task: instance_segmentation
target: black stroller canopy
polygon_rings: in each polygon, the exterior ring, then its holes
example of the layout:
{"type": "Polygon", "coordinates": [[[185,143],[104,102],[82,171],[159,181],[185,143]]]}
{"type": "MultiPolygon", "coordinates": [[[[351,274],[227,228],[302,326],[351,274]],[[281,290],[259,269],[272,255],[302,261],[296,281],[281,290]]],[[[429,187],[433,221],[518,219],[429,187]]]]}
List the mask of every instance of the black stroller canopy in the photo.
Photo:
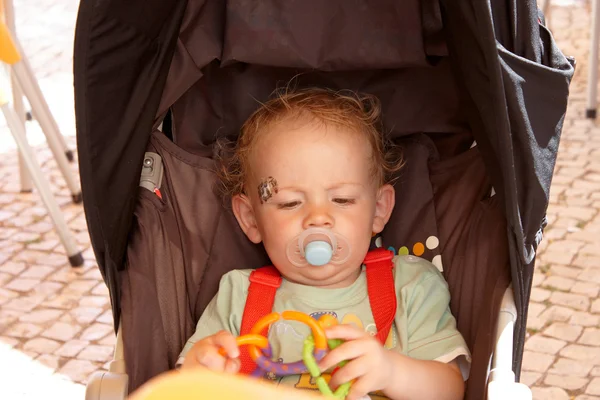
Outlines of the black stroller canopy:
{"type": "MultiPolygon", "coordinates": [[[[197,108],[214,117],[201,121],[207,134],[187,142],[192,149],[209,157],[211,152],[201,146],[210,144],[218,134],[233,135],[252,109],[236,100],[236,92],[267,96],[273,80],[285,81],[298,72],[308,72],[303,84],[342,85],[348,81],[357,87],[381,87],[387,125],[394,124],[396,136],[417,132],[458,132],[465,124],[476,140],[506,217],[512,279],[519,316],[515,334],[515,369],[520,370],[527,308],[537,246],[542,236],[551,182],[574,64],[558,50],[548,30],[542,25],[535,0],[517,1],[356,0],[315,0],[295,1],[257,0],[130,0],[126,2],[82,0],[77,21],[74,60],[77,137],[85,212],[98,265],[109,288],[116,325],[120,315],[121,284],[118,272],[126,267],[125,256],[136,200],[143,157],[151,134],[171,108],[192,89],[218,97],[229,113],[226,119],[212,104],[196,103],[197,108]],[[395,106],[395,98],[410,95],[433,99],[427,108],[420,103],[399,113],[395,106]],[[427,112],[429,116],[412,121],[412,114],[427,112]],[[398,84],[377,83],[380,76],[398,84]],[[204,77],[205,84],[193,86],[204,77]]],[[[171,125],[176,128],[183,122],[174,120],[171,125]]]]}

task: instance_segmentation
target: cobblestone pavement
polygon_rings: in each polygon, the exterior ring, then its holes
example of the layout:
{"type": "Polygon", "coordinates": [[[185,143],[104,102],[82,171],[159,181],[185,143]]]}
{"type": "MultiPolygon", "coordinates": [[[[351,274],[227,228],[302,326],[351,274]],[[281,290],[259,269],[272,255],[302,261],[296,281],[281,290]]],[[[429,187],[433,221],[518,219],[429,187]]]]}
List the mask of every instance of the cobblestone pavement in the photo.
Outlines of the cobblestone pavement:
{"type": "Polygon", "coordinates": [[[551,191],[550,205],[548,211],[549,224],[542,243],[535,273],[528,319],[528,330],[522,371],[522,381],[533,388],[534,399],[570,399],[585,400],[600,399],[600,279],[600,123],[584,119],[587,83],[591,5],[586,2],[575,2],[563,7],[554,6],[550,15],[550,27],[563,52],[576,57],[578,63],[575,76],[571,86],[571,95],[551,191]]]}
{"type": "MultiPolygon", "coordinates": [[[[81,206],[73,205],[63,180],[45,146],[37,146],[37,154],[64,214],[86,258],[85,267],[71,269],[38,194],[20,194],[17,154],[4,121],[0,120],[0,399],[30,399],[60,393],[62,399],[82,399],[85,381],[91,373],[106,367],[111,355],[114,342],[108,295],[94,262],[81,206]]],[[[584,119],[590,6],[587,2],[553,1],[550,25],[563,51],[577,58],[578,63],[551,193],[551,203],[548,212],[550,222],[542,244],[532,293],[522,380],[533,388],[534,399],[555,399],[600,400],[600,195],[600,126],[584,119]]],[[[74,126],[72,90],[72,38],[77,8],[77,0],[15,0],[19,36],[53,112],[70,144],[74,148],[74,126]]],[[[34,121],[27,126],[32,143],[41,142],[42,136],[34,121]]]]}
{"type": "MultiPolygon", "coordinates": [[[[82,207],[71,202],[70,194],[47,146],[36,146],[37,157],[50,181],[57,200],[86,260],[83,268],[71,269],[38,193],[20,194],[18,161],[14,143],[3,118],[0,116],[0,399],[12,400],[41,398],[84,399],[84,383],[94,371],[104,368],[112,355],[114,340],[108,292],[97,269],[91,249],[82,207]]],[[[71,148],[75,150],[72,84],[72,58],[73,36],[78,0],[14,0],[18,35],[50,107],[71,148]]],[[[34,145],[43,143],[44,137],[36,122],[27,122],[29,141],[34,145]]],[[[77,162],[72,165],[73,172],[77,174],[77,162]]]]}

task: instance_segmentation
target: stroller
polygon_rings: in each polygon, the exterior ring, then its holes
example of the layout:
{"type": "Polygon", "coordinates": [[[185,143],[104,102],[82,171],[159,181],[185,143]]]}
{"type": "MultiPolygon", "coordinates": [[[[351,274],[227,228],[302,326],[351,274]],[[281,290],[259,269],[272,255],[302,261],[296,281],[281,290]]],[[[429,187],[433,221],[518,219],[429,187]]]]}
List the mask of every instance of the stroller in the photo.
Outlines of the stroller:
{"type": "Polygon", "coordinates": [[[537,247],[542,238],[549,191],[575,62],[558,50],[534,1],[340,0],[279,1],[275,0],[132,0],[125,2],[81,1],[76,29],[74,63],[77,136],[84,207],[97,262],[110,292],[118,344],[110,370],[89,380],[86,399],[122,398],[152,377],[174,367],[178,355],[216,290],[221,276],[231,269],[270,264],[263,249],[248,241],[214,189],[215,141],[222,136],[234,140],[242,123],[274,89],[294,78],[297,85],[357,90],[377,95],[382,103],[384,127],[404,150],[406,164],[396,185],[396,211],[377,242],[381,246],[427,258],[441,269],[450,287],[452,312],[474,358],[465,398],[480,399],[529,391],[517,382],[523,351],[528,304],[537,247]]]}

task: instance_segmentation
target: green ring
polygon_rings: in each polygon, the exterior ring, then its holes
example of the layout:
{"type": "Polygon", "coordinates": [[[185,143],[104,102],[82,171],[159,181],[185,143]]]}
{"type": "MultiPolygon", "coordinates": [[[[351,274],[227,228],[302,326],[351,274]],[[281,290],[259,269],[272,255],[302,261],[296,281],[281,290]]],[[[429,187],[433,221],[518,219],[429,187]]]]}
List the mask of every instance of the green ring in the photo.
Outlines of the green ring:
{"type": "MultiPolygon", "coordinates": [[[[335,392],[332,391],[328,384],[322,376],[316,360],[314,356],[314,339],[312,335],[305,338],[302,355],[302,359],[312,377],[316,379],[316,384],[321,393],[326,396],[341,399],[346,399],[351,387],[351,382],[344,383],[337,388],[335,392]]],[[[331,339],[327,341],[330,350],[334,349],[343,343],[343,341],[339,339],[331,339]]],[[[337,364],[341,368],[348,362],[345,360],[337,364]]]]}

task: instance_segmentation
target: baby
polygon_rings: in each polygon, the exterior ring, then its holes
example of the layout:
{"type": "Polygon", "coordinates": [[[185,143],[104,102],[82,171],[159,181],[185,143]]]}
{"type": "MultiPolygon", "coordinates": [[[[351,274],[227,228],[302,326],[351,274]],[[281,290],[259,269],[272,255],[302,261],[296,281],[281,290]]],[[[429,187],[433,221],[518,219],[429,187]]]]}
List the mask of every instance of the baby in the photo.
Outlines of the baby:
{"type": "MultiPolygon", "coordinates": [[[[432,263],[412,256],[395,256],[393,273],[397,304],[396,316],[384,345],[375,338],[376,328],[367,291],[367,278],[363,264],[373,236],[381,232],[389,219],[395,204],[395,191],[390,183],[400,168],[401,159],[379,130],[380,106],[373,96],[319,89],[307,89],[282,93],[255,112],[243,126],[232,159],[224,165],[220,175],[225,190],[230,197],[234,215],[249,240],[262,244],[283,280],[276,294],[273,311],[298,310],[315,317],[325,314],[336,316],[341,323],[326,329],[328,339],[343,339],[344,343],[327,354],[319,363],[321,371],[329,371],[344,359],[350,361],[330,377],[331,388],[354,379],[348,399],[356,399],[370,394],[372,398],[409,399],[462,399],[470,362],[470,354],[449,309],[449,292],[443,277],[432,263]]],[[[180,356],[183,368],[202,366],[215,371],[236,373],[240,370],[239,350],[236,344],[248,291],[250,270],[234,270],[224,275],[217,294],[207,307],[180,356]]],[[[300,361],[303,341],[310,332],[306,326],[292,321],[278,321],[271,326],[268,336],[275,361],[286,362],[300,361]]],[[[271,379],[300,388],[317,389],[307,373],[271,379]]]]}

